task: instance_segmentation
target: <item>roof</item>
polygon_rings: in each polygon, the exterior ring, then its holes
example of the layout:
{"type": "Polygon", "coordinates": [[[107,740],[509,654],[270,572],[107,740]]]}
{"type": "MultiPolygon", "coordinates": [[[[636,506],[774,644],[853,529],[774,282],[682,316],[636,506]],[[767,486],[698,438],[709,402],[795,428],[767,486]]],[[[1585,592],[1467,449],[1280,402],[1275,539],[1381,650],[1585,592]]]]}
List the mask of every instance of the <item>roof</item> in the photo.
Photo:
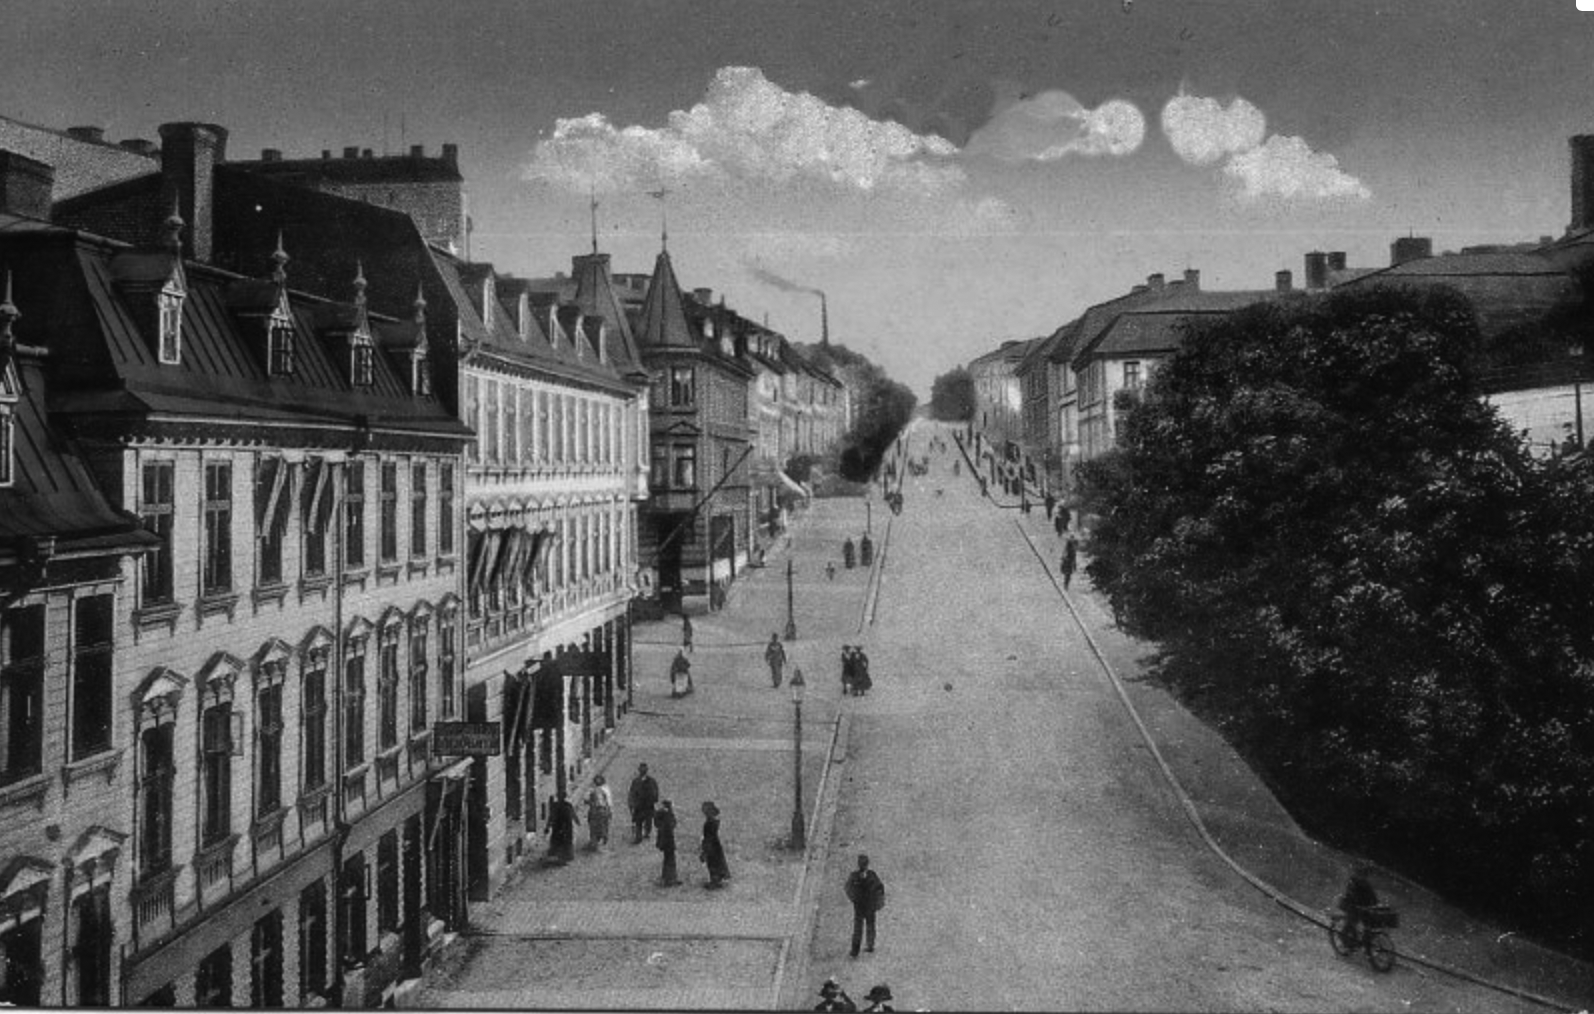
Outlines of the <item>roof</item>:
{"type": "Polygon", "coordinates": [[[573,272],[577,285],[572,301],[588,316],[601,318],[608,324],[609,356],[616,367],[626,372],[644,372],[637,340],[631,329],[625,308],[612,280],[609,254],[595,253],[574,257],[573,272]]]}
{"type": "Polygon", "coordinates": [[[1582,297],[1580,286],[1573,274],[1586,259],[1575,244],[1551,245],[1533,250],[1483,250],[1415,259],[1337,283],[1336,289],[1382,285],[1417,287],[1442,285],[1454,289],[1467,299],[1484,334],[1495,335],[1516,327],[1533,325],[1550,311],[1582,297]]]}
{"type": "Polygon", "coordinates": [[[387,183],[418,183],[439,182],[464,183],[456,162],[440,157],[405,155],[350,158],[322,158],[279,160],[231,160],[230,164],[261,174],[282,178],[301,185],[318,186],[323,182],[348,185],[387,183]]]}
{"type": "Polygon", "coordinates": [[[662,250],[656,260],[654,274],[643,305],[637,337],[643,348],[698,348],[686,315],[681,292],[668,252],[662,250]]]}
{"type": "Polygon", "coordinates": [[[1144,354],[1173,352],[1181,345],[1184,324],[1191,319],[1224,315],[1246,306],[1292,294],[1275,290],[1238,290],[1177,292],[1153,301],[1123,308],[1088,342],[1079,346],[1074,359],[1076,363],[1087,357],[1124,357],[1144,354]]]}

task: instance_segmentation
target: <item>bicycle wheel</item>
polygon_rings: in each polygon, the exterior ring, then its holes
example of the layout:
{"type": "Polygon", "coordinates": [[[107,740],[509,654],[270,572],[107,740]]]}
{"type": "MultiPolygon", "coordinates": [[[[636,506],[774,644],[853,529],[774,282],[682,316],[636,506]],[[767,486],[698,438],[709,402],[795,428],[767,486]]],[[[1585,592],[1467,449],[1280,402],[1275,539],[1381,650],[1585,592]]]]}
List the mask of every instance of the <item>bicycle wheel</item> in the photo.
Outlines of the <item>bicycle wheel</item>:
{"type": "Polygon", "coordinates": [[[1342,914],[1333,914],[1328,931],[1330,941],[1335,953],[1341,956],[1349,955],[1353,949],[1353,943],[1345,934],[1346,917],[1342,914]]]}
{"type": "Polygon", "coordinates": [[[1370,931],[1367,945],[1369,959],[1374,969],[1380,972],[1390,972],[1394,966],[1396,959],[1396,953],[1392,942],[1387,934],[1381,931],[1370,931]]]}

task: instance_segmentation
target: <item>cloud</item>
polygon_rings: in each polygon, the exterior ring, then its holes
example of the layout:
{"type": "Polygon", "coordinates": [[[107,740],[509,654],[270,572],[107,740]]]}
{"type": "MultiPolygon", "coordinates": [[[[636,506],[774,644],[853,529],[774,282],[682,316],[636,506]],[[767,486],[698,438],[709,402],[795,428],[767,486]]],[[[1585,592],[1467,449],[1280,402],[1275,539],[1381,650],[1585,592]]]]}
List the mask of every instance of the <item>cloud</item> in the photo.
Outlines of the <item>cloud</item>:
{"type": "Polygon", "coordinates": [[[875,120],[855,109],[832,106],[810,94],[788,92],[768,80],[756,67],[724,67],[716,75],[701,101],[690,109],[671,112],[666,127],[614,126],[600,113],[557,121],[553,133],[537,142],[523,176],[583,193],[590,187],[606,191],[635,190],[694,179],[737,180],[764,184],[817,183],[857,192],[905,192],[929,195],[961,186],[966,176],[950,159],[957,147],[939,137],[918,134],[897,123],[875,120]]]}
{"type": "Polygon", "coordinates": [[[1263,144],[1267,121],[1261,110],[1243,98],[1235,97],[1226,108],[1217,99],[1181,94],[1166,102],[1161,114],[1161,126],[1175,152],[1186,162],[1200,166],[1215,164],[1230,154],[1251,150],[1263,144]]]}
{"type": "Polygon", "coordinates": [[[1191,165],[1206,166],[1223,162],[1222,173],[1238,186],[1237,195],[1244,202],[1274,199],[1288,202],[1370,198],[1371,192],[1359,179],[1341,170],[1334,155],[1316,152],[1300,137],[1266,133],[1266,119],[1260,108],[1237,96],[1226,106],[1214,98],[1185,95],[1182,90],[1162,108],[1161,126],[1176,154],[1191,165]]]}
{"type": "Polygon", "coordinates": [[[1270,198],[1293,200],[1369,199],[1372,193],[1359,179],[1342,171],[1333,155],[1313,151],[1301,137],[1273,135],[1261,146],[1233,155],[1222,171],[1240,186],[1239,195],[1243,201],[1270,198]]]}
{"type": "Polygon", "coordinates": [[[984,155],[1006,162],[1053,161],[1073,154],[1093,156],[1130,154],[1139,148],[1145,133],[1145,118],[1136,105],[1116,98],[1090,110],[1068,93],[1054,89],[1034,95],[1022,97],[1002,108],[971,136],[964,153],[984,155]]]}

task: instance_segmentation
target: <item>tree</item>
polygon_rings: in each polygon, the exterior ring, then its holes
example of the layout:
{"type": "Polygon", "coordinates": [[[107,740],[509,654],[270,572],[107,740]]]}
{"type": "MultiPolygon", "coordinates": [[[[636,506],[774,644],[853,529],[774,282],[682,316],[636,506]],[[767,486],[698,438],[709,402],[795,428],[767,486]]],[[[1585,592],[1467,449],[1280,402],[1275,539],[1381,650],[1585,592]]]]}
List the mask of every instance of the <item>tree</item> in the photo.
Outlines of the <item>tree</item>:
{"type": "Polygon", "coordinates": [[[966,368],[960,366],[935,378],[932,384],[930,410],[932,417],[938,420],[952,422],[965,422],[972,418],[976,403],[974,379],[966,368]]]}
{"type": "Polygon", "coordinates": [[[1160,679],[1193,707],[1216,720],[1309,825],[1417,865],[1419,873],[1488,905],[1514,909],[1581,946],[1589,945],[1583,912],[1594,898],[1594,623],[1594,467],[1583,457],[1537,463],[1478,396],[1473,374],[1482,342],[1467,305],[1454,292],[1345,291],[1302,305],[1262,304],[1187,331],[1181,351],[1164,364],[1120,430],[1120,451],[1081,467],[1082,502],[1098,519],[1089,542],[1090,573],[1128,629],[1161,643],[1160,679]]]}
{"type": "Polygon", "coordinates": [[[844,478],[856,482],[868,480],[874,473],[884,455],[910,420],[917,400],[910,388],[889,378],[880,367],[861,354],[839,344],[801,346],[802,354],[825,369],[846,368],[854,378],[853,395],[856,401],[856,418],[852,429],[843,437],[838,469],[844,478]]]}

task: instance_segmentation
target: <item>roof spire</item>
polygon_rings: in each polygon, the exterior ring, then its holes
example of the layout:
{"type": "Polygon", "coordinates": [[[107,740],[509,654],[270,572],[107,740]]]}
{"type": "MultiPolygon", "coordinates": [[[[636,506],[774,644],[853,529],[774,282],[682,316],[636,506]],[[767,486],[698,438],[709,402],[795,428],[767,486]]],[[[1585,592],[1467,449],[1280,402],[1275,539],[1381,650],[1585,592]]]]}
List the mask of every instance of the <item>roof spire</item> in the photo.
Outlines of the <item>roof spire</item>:
{"type": "Polygon", "coordinates": [[[592,252],[595,256],[598,252],[598,236],[597,213],[599,205],[595,195],[595,184],[589,183],[589,196],[591,220],[591,230],[592,252]]]}
{"type": "Polygon", "coordinates": [[[4,370],[15,351],[16,343],[12,330],[13,322],[21,317],[21,313],[12,301],[12,274],[8,267],[5,274],[4,298],[0,302],[0,370],[4,370]]]}
{"type": "Polygon", "coordinates": [[[427,305],[423,291],[422,284],[418,281],[416,296],[413,305],[415,313],[414,319],[418,323],[424,323],[425,317],[425,309],[427,305]]]}
{"type": "Polygon", "coordinates": [[[355,294],[354,301],[356,306],[363,308],[366,303],[366,293],[367,282],[363,273],[363,261],[357,258],[357,272],[354,281],[355,294]]]}
{"type": "Polygon", "coordinates": [[[282,231],[278,229],[276,247],[271,257],[273,264],[272,278],[280,286],[284,285],[286,281],[285,265],[290,259],[283,247],[283,240],[282,231]]]}
{"type": "Polygon", "coordinates": [[[174,191],[172,212],[164,222],[164,246],[176,254],[180,255],[182,250],[181,237],[181,231],[186,224],[180,215],[180,194],[174,191]]]}
{"type": "Polygon", "coordinates": [[[667,209],[666,198],[670,191],[668,187],[662,187],[658,190],[649,192],[649,195],[659,200],[661,209],[661,250],[667,252],[668,229],[667,224],[667,209]]]}

